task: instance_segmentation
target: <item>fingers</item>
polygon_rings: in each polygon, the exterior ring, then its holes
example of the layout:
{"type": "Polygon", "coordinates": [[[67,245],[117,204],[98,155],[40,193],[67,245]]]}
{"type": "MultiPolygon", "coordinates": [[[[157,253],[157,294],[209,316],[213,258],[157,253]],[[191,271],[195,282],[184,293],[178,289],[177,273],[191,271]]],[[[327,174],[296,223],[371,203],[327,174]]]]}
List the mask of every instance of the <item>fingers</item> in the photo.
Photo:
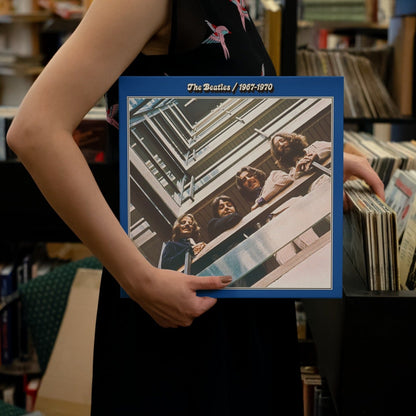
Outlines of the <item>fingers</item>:
{"type": "Polygon", "coordinates": [[[198,316],[202,315],[204,313],[214,306],[216,304],[217,300],[216,298],[206,296],[204,297],[199,297],[199,300],[200,312],[198,316]]]}
{"type": "Polygon", "coordinates": [[[198,296],[196,292],[200,290],[217,290],[226,287],[232,280],[230,276],[205,276],[207,277],[186,275],[178,272],[157,269],[153,282],[155,283],[149,296],[141,300],[140,304],[145,309],[158,325],[165,328],[173,328],[190,326],[194,320],[216,304],[216,298],[205,296],[198,296]]]}
{"type": "Polygon", "coordinates": [[[385,198],[384,185],[380,178],[378,176],[374,171],[370,171],[366,177],[367,178],[363,178],[377,195],[385,202],[385,198]]]}
{"type": "Polygon", "coordinates": [[[351,176],[355,176],[361,179],[363,179],[382,200],[385,201],[384,185],[377,173],[373,169],[366,158],[361,156],[353,155],[348,153],[344,153],[344,181],[349,179],[351,176]]]}
{"type": "Polygon", "coordinates": [[[232,282],[232,276],[191,276],[192,280],[191,281],[191,289],[196,291],[197,290],[214,290],[221,289],[225,287],[232,282]]]}

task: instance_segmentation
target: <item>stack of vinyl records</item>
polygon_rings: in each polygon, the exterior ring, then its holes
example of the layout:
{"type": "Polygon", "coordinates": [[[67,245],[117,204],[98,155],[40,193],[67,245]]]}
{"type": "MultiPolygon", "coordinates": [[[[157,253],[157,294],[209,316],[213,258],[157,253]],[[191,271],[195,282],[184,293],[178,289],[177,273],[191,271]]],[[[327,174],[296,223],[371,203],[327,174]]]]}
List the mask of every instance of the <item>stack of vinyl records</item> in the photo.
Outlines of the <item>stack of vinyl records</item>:
{"type": "Polygon", "coordinates": [[[370,291],[396,291],[400,289],[398,261],[398,250],[397,223],[395,211],[373,193],[362,180],[352,180],[344,183],[344,189],[349,202],[349,208],[344,217],[344,248],[363,279],[370,291]]]}
{"type": "Polygon", "coordinates": [[[399,242],[399,267],[401,288],[405,290],[416,290],[416,170],[412,170],[406,171],[398,169],[394,174],[385,190],[386,202],[396,213],[397,217],[397,230],[399,242]]]}
{"type": "Polygon", "coordinates": [[[407,170],[416,169],[416,141],[389,142],[385,142],[378,140],[372,135],[368,133],[344,131],[344,150],[351,153],[359,154],[367,158],[373,168],[379,175],[385,186],[389,183],[391,177],[397,169],[407,170]]]}
{"type": "Polygon", "coordinates": [[[386,119],[400,118],[401,115],[397,105],[392,98],[381,78],[379,72],[373,69],[373,63],[366,57],[340,50],[326,50],[298,49],[297,54],[297,76],[344,76],[344,118],[386,119]]]}

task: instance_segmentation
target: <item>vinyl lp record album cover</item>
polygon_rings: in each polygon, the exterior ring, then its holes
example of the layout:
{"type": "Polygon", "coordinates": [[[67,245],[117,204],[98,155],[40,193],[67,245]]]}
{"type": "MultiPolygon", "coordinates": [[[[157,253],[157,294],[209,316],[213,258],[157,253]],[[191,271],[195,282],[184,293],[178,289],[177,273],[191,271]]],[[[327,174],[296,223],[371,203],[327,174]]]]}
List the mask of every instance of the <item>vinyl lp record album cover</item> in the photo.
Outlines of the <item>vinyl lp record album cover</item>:
{"type": "Polygon", "coordinates": [[[233,282],[225,289],[208,293],[216,297],[340,297],[342,293],[342,212],[343,80],[338,77],[121,77],[119,82],[120,166],[120,222],[137,247],[153,265],[194,275],[232,275],[233,282]]]}

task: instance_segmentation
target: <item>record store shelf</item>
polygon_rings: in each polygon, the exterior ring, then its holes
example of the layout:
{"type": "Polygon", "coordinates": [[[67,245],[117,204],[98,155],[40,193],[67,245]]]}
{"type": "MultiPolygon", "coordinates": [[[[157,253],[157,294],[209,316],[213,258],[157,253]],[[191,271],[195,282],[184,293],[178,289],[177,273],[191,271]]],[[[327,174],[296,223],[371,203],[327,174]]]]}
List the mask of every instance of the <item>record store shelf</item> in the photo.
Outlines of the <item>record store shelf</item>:
{"type": "Polygon", "coordinates": [[[304,299],[304,305],[311,331],[317,350],[317,359],[321,374],[326,380],[339,415],[363,415],[396,414],[405,415],[416,414],[416,403],[412,397],[416,388],[416,356],[415,352],[416,334],[414,327],[414,318],[416,314],[416,292],[405,291],[395,292],[371,292],[365,289],[364,283],[344,251],[343,283],[344,291],[344,299],[304,299]]]}

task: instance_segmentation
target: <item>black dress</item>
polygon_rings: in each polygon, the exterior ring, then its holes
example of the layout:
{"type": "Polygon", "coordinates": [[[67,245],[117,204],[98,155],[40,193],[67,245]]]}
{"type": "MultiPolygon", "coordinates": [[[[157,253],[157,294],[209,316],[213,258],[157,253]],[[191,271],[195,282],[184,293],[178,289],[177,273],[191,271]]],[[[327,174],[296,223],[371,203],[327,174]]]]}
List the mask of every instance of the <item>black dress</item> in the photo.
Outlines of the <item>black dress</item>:
{"type": "MultiPolygon", "coordinates": [[[[96,328],[93,378],[92,415],[194,416],[205,415],[262,415],[302,415],[302,399],[297,350],[296,325],[293,301],[266,299],[220,299],[216,305],[187,328],[165,329],[158,326],[147,313],[131,300],[120,298],[120,288],[116,281],[104,269],[101,287],[96,328]]],[[[258,34],[243,5],[244,0],[173,0],[171,41],[169,54],[162,56],[147,56],[140,54],[123,75],[275,75],[274,69],[258,34]]],[[[117,83],[108,91],[109,118],[114,139],[118,140],[117,123],[117,83]]]]}

